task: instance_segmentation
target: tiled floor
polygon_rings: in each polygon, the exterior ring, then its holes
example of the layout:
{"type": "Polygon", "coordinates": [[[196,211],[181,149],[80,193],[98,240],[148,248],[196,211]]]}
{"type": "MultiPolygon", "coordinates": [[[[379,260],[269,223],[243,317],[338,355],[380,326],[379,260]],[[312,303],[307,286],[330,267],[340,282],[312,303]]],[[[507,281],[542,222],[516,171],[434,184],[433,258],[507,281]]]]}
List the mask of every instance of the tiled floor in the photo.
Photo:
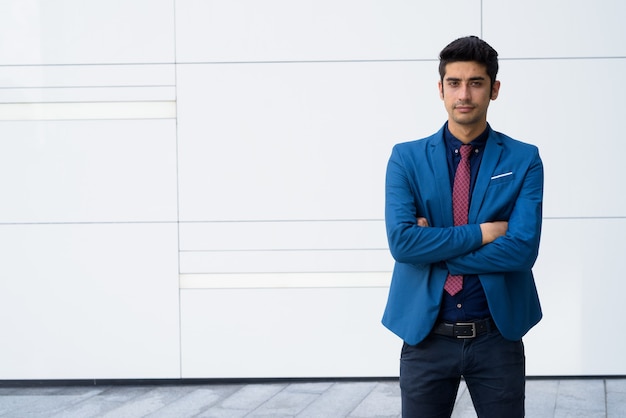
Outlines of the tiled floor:
{"type": "MultiPolygon", "coordinates": [[[[145,417],[225,417],[229,418],[242,417],[307,417],[322,418],[345,417],[353,418],[400,417],[399,389],[397,380],[338,380],[334,381],[286,381],[215,383],[164,382],[157,384],[124,382],[113,384],[81,385],[12,385],[0,382],[0,417],[24,418],[29,417],[61,417],[65,418],[112,417],[118,418],[145,417]]],[[[553,417],[615,418],[626,417],[626,378],[598,379],[565,379],[559,380],[529,379],[527,385],[526,416],[534,418],[553,417]]],[[[462,384],[453,417],[476,417],[467,389],[462,384]]]]}

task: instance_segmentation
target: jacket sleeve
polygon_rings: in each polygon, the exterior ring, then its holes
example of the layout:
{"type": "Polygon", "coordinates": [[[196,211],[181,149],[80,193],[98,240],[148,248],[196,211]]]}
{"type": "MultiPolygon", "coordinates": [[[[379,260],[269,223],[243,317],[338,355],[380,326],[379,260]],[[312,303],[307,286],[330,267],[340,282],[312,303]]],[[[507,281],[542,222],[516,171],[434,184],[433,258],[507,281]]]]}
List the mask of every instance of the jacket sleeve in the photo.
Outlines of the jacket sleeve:
{"type": "Polygon", "coordinates": [[[467,225],[455,227],[421,227],[417,225],[417,216],[426,216],[423,199],[428,194],[437,197],[437,192],[431,183],[432,190],[419,190],[415,181],[411,181],[411,175],[416,176],[421,172],[415,166],[409,171],[403,160],[403,155],[395,146],[388,164],[386,178],[385,217],[389,247],[393,258],[398,262],[419,265],[435,263],[454,258],[477,249],[482,245],[482,235],[479,225],[467,225]]]}
{"type": "Polygon", "coordinates": [[[522,186],[516,199],[508,221],[508,229],[505,235],[488,244],[466,254],[448,259],[446,263],[451,274],[473,274],[524,271],[530,270],[534,264],[538,255],[542,222],[543,176],[543,167],[539,154],[535,153],[533,160],[523,180],[522,186]]]}

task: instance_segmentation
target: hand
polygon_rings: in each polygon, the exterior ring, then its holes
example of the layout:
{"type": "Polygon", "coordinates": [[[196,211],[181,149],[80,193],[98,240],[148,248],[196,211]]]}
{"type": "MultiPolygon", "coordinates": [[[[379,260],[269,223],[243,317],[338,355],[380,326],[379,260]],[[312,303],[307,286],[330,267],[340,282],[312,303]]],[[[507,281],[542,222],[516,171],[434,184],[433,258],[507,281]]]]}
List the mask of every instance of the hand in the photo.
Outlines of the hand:
{"type": "Polygon", "coordinates": [[[424,217],[418,217],[417,220],[417,225],[420,227],[428,227],[429,225],[427,219],[424,217]]]}
{"type": "Polygon", "coordinates": [[[508,227],[508,221],[494,221],[480,224],[482,235],[482,244],[484,245],[492,242],[499,237],[505,235],[507,231],[508,227]]]}

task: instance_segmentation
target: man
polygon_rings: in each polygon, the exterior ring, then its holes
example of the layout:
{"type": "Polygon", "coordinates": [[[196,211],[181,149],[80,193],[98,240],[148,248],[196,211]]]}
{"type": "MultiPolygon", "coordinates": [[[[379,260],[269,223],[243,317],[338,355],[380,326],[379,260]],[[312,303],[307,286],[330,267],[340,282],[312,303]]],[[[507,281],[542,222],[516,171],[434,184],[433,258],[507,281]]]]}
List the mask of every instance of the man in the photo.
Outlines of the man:
{"type": "Polygon", "coordinates": [[[486,119],[489,102],[497,98],[499,90],[497,52],[481,39],[471,36],[455,40],[440,53],[439,93],[448,114],[447,123],[431,137],[394,146],[388,165],[386,181],[386,225],[389,244],[395,263],[383,324],[404,340],[401,356],[400,377],[403,418],[451,416],[461,376],[465,380],[479,417],[524,417],[525,377],[525,358],[521,337],[542,318],[541,310],[531,269],[538,254],[542,218],[543,166],[536,147],[515,140],[491,129],[486,119]]]}

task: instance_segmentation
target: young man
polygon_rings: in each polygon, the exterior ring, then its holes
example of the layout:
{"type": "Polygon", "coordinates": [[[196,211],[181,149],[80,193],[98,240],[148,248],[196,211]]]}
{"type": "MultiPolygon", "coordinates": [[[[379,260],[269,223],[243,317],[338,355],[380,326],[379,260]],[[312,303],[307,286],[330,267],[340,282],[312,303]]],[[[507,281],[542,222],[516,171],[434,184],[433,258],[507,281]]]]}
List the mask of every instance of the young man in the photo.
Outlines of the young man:
{"type": "Polygon", "coordinates": [[[466,380],[478,417],[524,417],[525,377],[525,358],[521,337],[540,320],[542,314],[531,269],[538,254],[542,218],[543,166],[536,147],[515,140],[491,129],[486,119],[489,102],[497,98],[499,90],[497,52],[481,39],[471,36],[455,40],[440,53],[439,93],[448,114],[448,120],[438,133],[423,139],[395,145],[388,164],[386,182],[386,226],[390,250],[396,262],[383,324],[404,340],[401,356],[400,377],[403,418],[451,416],[461,376],[466,380]]]}

